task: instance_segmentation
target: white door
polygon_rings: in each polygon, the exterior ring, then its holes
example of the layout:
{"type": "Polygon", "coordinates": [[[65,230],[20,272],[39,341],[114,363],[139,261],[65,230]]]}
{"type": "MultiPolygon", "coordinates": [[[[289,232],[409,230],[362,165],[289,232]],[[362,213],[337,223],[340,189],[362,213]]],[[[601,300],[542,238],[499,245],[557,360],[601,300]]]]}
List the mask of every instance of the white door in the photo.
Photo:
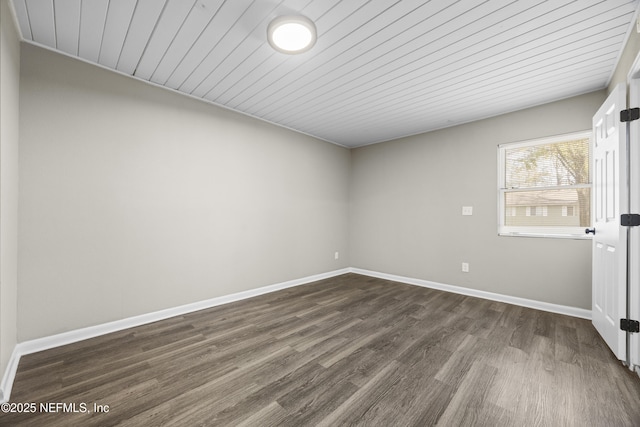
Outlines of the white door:
{"type": "Polygon", "coordinates": [[[626,227],[620,227],[620,214],[627,212],[626,143],[626,124],[620,122],[620,111],[626,109],[626,84],[619,84],[600,108],[593,119],[593,159],[592,163],[593,183],[592,210],[595,233],[593,237],[592,317],[592,323],[619,360],[626,360],[626,332],[620,330],[620,319],[626,317],[626,227]]]}

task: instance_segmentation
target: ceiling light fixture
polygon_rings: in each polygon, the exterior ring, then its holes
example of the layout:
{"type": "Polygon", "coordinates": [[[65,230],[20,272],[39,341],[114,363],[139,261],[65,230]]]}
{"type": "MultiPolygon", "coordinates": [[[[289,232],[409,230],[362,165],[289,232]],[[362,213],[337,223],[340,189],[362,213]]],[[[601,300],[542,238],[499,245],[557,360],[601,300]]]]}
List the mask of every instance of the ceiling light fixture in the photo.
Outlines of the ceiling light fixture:
{"type": "Polygon", "coordinates": [[[268,40],[271,46],[277,51],[288,54],[296,54],[305,52],[312,48],[316,41],[316,29],[314,23],[309,19],[303,16],[282,16],[272,20],[268,27],[268,40]]]}

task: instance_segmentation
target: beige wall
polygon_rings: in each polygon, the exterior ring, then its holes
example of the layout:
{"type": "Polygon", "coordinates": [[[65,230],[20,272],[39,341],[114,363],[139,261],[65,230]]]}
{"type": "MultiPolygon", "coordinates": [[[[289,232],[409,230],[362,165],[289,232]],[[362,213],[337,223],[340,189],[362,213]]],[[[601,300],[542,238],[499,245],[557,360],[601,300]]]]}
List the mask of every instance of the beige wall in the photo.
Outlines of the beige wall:
{"type": "Polygon", "coordinates": [[[640,36],[634,27],[623,50],[613,75],[610,83],[607,88],[607,93],[610,93],[617,84],[623,82],[627,82],[628,74],[636,57],[640,51],[640,36]]]}
{"type": "Polygon", "coordinates": [[[350,259],[353,267],[581,308],[591,309],[591,242],[586,240],[510,237],[498,237],[497,232],[497,144],[587,130],[591,128],[591,117],[605,98],[605,90],[582,96],[467,124],[389,142],[359,148],[352,151],[352,166],[350,224],[350,259]],[[473,206],[473,216],[461,216],[462,206],[473,206]],[[461,262],[470,263],[470,273],[461,273],[461,262]]]}
{"type": "Polygon", "coordinates": [[[5,372],[9,359],[17,341],[17,251],[18,179],[19,86],[20,72],[20,47],[16,30],[7,0],[0,0],[0,377],[5,372]]]}
{"type": "Polygon", "coordinates": [[[21,112],[19,264],[19,341],[27,340],[347,267],[348,184],[351,153],[346,149],[166,91],[30,45],[22,45],[21,112]],[[334,260],[334,251],[340,251],[340,260],[334,260]]]}

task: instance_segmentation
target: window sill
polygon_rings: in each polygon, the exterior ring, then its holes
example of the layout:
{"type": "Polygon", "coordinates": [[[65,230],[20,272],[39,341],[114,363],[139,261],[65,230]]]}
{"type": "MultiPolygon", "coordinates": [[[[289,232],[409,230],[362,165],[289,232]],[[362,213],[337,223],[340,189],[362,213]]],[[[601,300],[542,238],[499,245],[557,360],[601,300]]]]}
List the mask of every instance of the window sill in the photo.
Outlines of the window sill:
{"type": "Polygon", "coordinates": [[[591,240],[592,236],[586,234],[582,235],[574,234],[562,234],[560,233],[556,234],[548,233],[550,234],[540,233],[512,232],[499,232],[498,235],[505,237],[516,237],[539,238],[549,238],[562,239],[585,240],[591,240]]]}

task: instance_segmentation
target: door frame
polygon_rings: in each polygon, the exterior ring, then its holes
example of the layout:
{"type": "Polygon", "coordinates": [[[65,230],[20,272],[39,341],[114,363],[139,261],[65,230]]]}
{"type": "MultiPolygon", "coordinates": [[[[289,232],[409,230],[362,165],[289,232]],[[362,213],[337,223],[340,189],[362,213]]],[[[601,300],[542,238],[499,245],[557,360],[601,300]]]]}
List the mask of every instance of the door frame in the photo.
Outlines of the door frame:
{"type": "MultiPolygon", "coordinates": [[[[630,227],[629,255],[628,276],[629,283],[628,296],[629,318],[640,321],[640,261],[640,227],[630,227]]],[[[629,209],[630,213],[640,213],[640,120],[630,122],[629,133],[629,139],[630,143],[628,156],[629,160],[629,186],[630,192],[629,209]]],[[[627,84],[628,104],[629,108],[640,107],[640,52],[636,57],[627,76],[627,84]]],[[[629,358],[628,363],[629,369],[634,370],[640,375],[640,333],[630,333],[628,344],[629,358]]]]}

